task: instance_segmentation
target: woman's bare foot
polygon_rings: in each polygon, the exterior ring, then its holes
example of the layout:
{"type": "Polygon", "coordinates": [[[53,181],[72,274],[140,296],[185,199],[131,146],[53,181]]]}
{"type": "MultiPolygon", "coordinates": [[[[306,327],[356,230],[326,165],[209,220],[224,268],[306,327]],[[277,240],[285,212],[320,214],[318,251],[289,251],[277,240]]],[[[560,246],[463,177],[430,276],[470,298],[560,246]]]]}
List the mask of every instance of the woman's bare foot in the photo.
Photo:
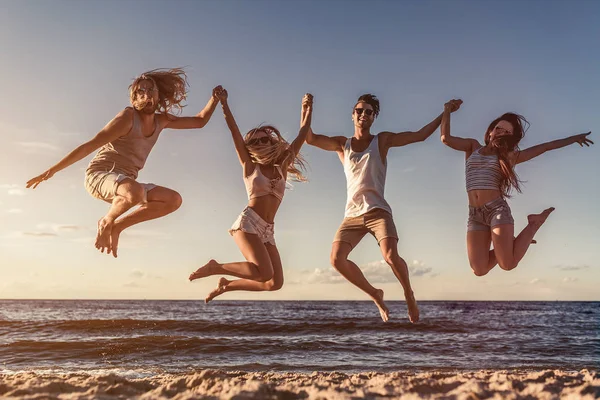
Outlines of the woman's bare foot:
{"type": "Polygon", "coordinates": [[[384,322],[388,322],[389,318],[389,311],[383,300],[384,293],[382,289],[377,289],[375,293],[372,297],[372,298],[379,310],[381,317],[384,322]]]}
{"type": "Polygon", "coordinates": [[[191,281],[202,278],[210,276],[214,274],[214,268],[219,266],[219,264],[216,260],[212,259],[209,262],[199,268],[189,276],[189,280],[191,281]]]}
{"type": "Polygon", "coordinates": [[[554,207],[550,207],[539,214],[534,214],[528,215],[528,223],[537,229],[539,229],[546,220],[550,214],[550,213],[554,211],[555,209],[554,207]]]}
{"type": "Polygon", "coordinates": [[[411,323],[415,323],[419,321],[419,317],[420,315],[417,303],[414,297],[414,293],[412,291],[409,293],[405,293],[405,297],[408,310],[409,319],[411,323]]]}
{"type": "Polygon", "coordinates": [[[209,294],[205,299],[205,303],[208,303],[216,297],[224,293],[227,286],[231,281],[227,280],[227,279],[223,277],[221,278],[220,278],[218,283],[217,288],[210,292],[209,294]]]}
{"type": "Polygon", "coordinates": [[[111,233],[113,226],[113,222],[109,221],[103,218],[98,221],[97,235],[95,243],[95,247],[102,252],[106,249],[108,255],[111,251],[111,233]]]}

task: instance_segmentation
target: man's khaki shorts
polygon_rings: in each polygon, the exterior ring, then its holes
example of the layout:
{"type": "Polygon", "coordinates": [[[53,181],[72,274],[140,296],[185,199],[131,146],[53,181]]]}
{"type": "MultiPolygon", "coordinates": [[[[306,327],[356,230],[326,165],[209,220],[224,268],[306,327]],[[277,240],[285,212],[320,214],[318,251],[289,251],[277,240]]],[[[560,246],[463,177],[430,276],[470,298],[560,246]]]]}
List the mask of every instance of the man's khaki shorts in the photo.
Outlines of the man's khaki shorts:
{"type": "Polygon", "coordinates": [[[344,218],[335,235],[333,242],[339,241],[349,243],[353,249],[368,232],[376,238],[378,244],[385,238],[393,238],[398,239],[397,231],[391,214],[385,210],[377,208],[357,217],[344,218]]]}

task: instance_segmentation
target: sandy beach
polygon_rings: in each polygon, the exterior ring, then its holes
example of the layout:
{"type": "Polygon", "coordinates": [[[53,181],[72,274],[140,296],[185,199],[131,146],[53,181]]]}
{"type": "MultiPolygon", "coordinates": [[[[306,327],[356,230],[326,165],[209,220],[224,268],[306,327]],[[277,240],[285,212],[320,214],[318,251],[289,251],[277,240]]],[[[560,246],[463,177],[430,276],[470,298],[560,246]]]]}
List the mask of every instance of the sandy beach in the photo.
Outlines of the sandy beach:
{"type": "Polygon", "coordinates": [[[126,398],[159,399],[167,398],[176,399],[388,399],[392,398],[413,399],[570,399],[594,399],[600,397],[600,374],[596,371],[583,370],[576,372],[553,370],[530,372],[505,370],[501,371],[484,370],[476,372],[400,372],[386,373],[368,372],[353,374],[334,372],[293,373],[279,372],[253,372],[210,370],[184,374],[165,374],[144,378],[128,378],[113,374],[68,373],[54,374],[27,372],[0,375],[0,397],[5,398],[34,399],[46,398],[67,399],[121,399],[126,398]]]}

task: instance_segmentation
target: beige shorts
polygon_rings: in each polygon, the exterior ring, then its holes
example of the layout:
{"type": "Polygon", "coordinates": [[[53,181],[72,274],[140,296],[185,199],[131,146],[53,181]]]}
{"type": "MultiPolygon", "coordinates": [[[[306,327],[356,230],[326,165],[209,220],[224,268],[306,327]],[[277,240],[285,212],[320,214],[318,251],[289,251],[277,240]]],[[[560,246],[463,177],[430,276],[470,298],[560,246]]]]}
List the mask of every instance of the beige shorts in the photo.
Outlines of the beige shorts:
{"type": "Polygon", "coordinates": [[[371,233],[376,239],[378,244],[385,238],[389,237],[398,239],[396,228],[391,214],[385,210],[377,208],[357,217],[344,218],[335,235],[333,242],[340,241],[350,244],[354,248],[367,233],[371,233]]]}
{"type": "Polygon", "coordinates": [[[250,207],[246,207],[238,217],[232,226],[229,230],[230,235],[239,230],[243,232],[258,235],[262,242],[275,245],[274,232],[274,225],[267,222],[262,218],[250,207]]]}
{"type": "MultiPolygon", "coordinates": [[[[115,172],[107,171],[87,171],[85,178],[85,189],[95,198],[111,203],[116,195],[119,184],[125,179],[129,179],[136,180],[129,176],[115,172]]],[[[149,184],[140,183],[144,189],[144,198],[140,204],[147,203],[147,193],[151,190],[157,187],[157,185],[149,183],[149,184]]]]}

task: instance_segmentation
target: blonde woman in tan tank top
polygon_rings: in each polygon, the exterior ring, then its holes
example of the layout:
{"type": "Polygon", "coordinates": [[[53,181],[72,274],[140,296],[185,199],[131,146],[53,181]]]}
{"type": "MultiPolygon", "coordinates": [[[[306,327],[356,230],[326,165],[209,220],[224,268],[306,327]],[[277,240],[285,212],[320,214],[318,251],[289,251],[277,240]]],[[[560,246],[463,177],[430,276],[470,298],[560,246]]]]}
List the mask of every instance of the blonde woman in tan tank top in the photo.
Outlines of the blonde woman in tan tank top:
{"type": "Polygon", "coordinates": [[[119,235],[125,229],[138,223],[162,217],[173,212],[179,208],[182,202],[180,194],[172,189],[152,184],[139,183],[136,179],[157,139],[163,129],[192,129],[204,127],[210,119],[218,102],[218,95],[222,90],[221,86],[214,87],[212,95],[204,109],[194,117],[179,117],[172,114],[171,110],[180,111],[187,94],[187,77],[181,68],[167,70],[159,69],[146,72],[135,79],[129,88],[131,107],[127,107],[114,118],[92,139],[76,148],[59,162],[43,173],[27,182],[26,187],[35,189],[40,183],[51,178],[54,174],[77,162],[94,151],[100,149],[89,164],[86,171],[85,182],[86,190],[94,197],[105,201],[111,204],[108,213],[99,220],[95,247],[99,250],[117,257],[119,235]],[[137,204],[141,206],[126,216],[122,215],[137,204]]]}
{"type": "Polygon", "coordinates": [[[298,181],[306,181],[301,171],[304,167],[304,161],[299,152],[309,131],[312,115],[312,95],[306,94],[302,100],[301,126],[298,135],[290,145],[274,126],[260,126],[251,130],[243,137],[228,106],[228,94],[225,90],[219,94],[226,122],[230,130],[242,170],[249,201],[247,206],[238,217],[229,231],[247,261],[223,263],[212,260],[188,276],[190,281],[214,275],[226,275],[242,278],[234,280],[220,278],[217,287],[204,299],[207,303],[217,296],[230,291],[277,291],[283,286],[283,272],[281,259],[274,239],[274,219],[283,198],[288,174],[298,181]]]}

